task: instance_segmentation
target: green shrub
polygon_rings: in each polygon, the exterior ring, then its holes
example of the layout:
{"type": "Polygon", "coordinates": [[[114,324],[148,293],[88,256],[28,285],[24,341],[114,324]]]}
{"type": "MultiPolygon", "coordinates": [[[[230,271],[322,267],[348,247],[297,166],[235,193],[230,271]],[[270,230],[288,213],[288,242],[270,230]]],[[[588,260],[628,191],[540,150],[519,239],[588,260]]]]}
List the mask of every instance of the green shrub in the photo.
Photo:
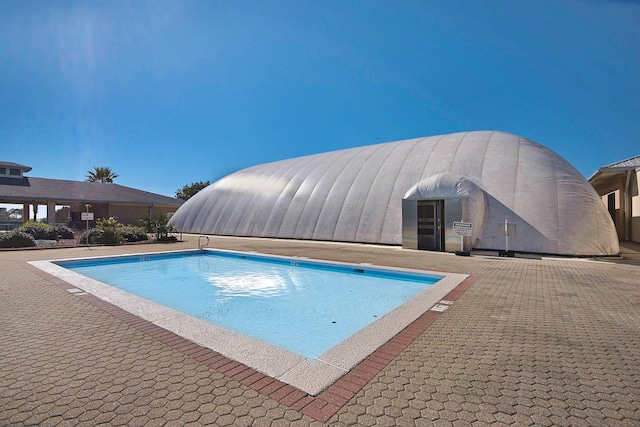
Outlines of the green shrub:
{"type": "Polygon", "coordinates": [[[133,226],[129,225],[130,226],[123,226],[120,231],[122,236],[126,242],[133,242],[144,241],[149,240],[145,229],[142,227],[133,226]]]}
{"type": "Polygon", "coordinates": [[[154,233],[154,218],[150,215],[145,215],[141,220],[142,223],[146,233],[154,233]]]}
{"type": "Polygon", "coordinates": [[[102,243],[102,236],[105,232],[101,229],[97,228],[92,228],[82,234],[80,238],[80,244],[98,244],[102,243]]]}
{"type": "Polygon", "coordinates": [[[74,235],[73,230],[66,226],[62,225],[58,225],[52,226],[46,223],[41,223],[29,221],[17,230],[32,235],[37,240],[46,240],[69,239],[73,239],[74,235]]]}
{"type": "Polygon", "coordinates": [[[144,228],[135,226],[124,226],[111,216],[111,218],[98,220],[96,222],[96,227],[91,229],[87,232],[84,232],[80,238],[80,244],[94,244],[117,245],[125,242],[135,242],[149,240],[144,228]]]}
{"type": "Polygon", "coordinates": [[[176,231],[172,224],[169,223],[169,219],[166,213],[162,213],[154,216],[146,215],[142,220],[142,221],[147,232],[155,234],[155,240],[162,242],[173,242],[177,241],[177,237],[172,234],[176,231]]]}
{"type": "Polygon", "coordinates": [[[55,225],[52,227],[57,236],[61,239],[74,239],[74,233],[72,229],[64,225],[55,225]]]}
{"type": "Polygon", "coordinates": [[[0,234],[0,248],[13,248],[30,247],[37,246],[34,237],[30,234],[17,230],[10,233],[0,234]]]}
{"type": "Polygon", "coordinates": [[[23,226],[33,226],[45,228],[51,228],[52,226],[45,222],[41,222],[30,220],[23,224],[23,226]]]}
{"type": "Polygon", "coordinates": [[[120,232],[117,228],[108,227],[103,229],[102,238],[102,243],[106,245],[117,245],[121,244],[124,240],[120,232]]]}
{"type": "Polygon", "coordinates": [[[31,221],[26,223],[21,227],[17,230],[29,234],[36,240],[56,240],[57,236],[56,232],[51,225],[44,223],[40,223],[31,221]]]}
{"type": "Polygon", "coordinates": [[[107,219],[101,219],[96,222],[97,228],[102,230],[103,232],[101,239],[101,243],[108,245],[117,245],[121,244],[124,240],[120,230],[122,226],[115,218],[111,217],[107,219]]]}

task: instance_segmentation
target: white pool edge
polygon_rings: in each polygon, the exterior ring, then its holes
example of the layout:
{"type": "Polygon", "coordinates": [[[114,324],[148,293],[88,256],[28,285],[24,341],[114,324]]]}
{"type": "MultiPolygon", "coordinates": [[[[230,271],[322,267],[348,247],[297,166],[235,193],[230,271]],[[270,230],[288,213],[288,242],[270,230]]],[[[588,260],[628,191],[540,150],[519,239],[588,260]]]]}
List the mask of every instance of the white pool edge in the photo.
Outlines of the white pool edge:
{"type": "MultiPolygon", "coordinates": [[[[267,375],[315,396],[331,385],[377,349],[392,338],[436,304],[470,275],[371,265],[304,259],[309,261],[329,264],[403,272],[437,275],[444,277],[420,293],[314,359],[310,359],[269,344],[204,321],[129,293],[94,279],[89,278],[60,266],[54,263],[69,260],[31,261],[31,265],[80,289],[154,324],[267,375]]],[[[255,255],[281,259],[292,259],[296,258],[245,252],[215,250],[221,252],[255,255]]],[[[128,254],[108,257],[100,256],[90,258],[121,258],[139,255],[128,254]]],[[[139,254],[143,256],[169,254],[166,252],[139,254]]],[[[84,257],[73,260],[91,259],[84,257]]]]}

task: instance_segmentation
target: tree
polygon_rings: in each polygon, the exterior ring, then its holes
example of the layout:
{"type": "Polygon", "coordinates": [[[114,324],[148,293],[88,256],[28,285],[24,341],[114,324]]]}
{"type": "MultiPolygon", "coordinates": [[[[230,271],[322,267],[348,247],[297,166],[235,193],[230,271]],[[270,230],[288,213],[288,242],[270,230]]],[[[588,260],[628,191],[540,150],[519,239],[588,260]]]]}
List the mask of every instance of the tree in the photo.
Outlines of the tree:
{"type": "Polygon", "coordinates": [[[23,219],[23,209],[10,209],[9,212],[9,217],[10,219],[19,220],[23,219]]]}
{"type": "Polygon", "coordinates": [[[154,216],[146,215],[142,219],[146,232],[155,234],[156,241],[167,242],[173,242],[177,241],[176,236],[171,235],[177,231],[169,221],[169,216],[165,213],[160,213],[154,216]]]}
{"type": "Polygon", "coordinates": [[[94,167],[94,171],[88,171],[88,175],[86,177],[86,181],[91,182],[112,183],[114,179],[119,176],[113,172],[109,167],[94,167]]]}
{"type": "Polygon", "coordinates": [[[200,180],[199,182],[195,182],[191,184],[187,185],[176,191],[176,198],[184,200],[188,200],[201,190],[210,185],[209,181],[204,182],[200,180]]]}

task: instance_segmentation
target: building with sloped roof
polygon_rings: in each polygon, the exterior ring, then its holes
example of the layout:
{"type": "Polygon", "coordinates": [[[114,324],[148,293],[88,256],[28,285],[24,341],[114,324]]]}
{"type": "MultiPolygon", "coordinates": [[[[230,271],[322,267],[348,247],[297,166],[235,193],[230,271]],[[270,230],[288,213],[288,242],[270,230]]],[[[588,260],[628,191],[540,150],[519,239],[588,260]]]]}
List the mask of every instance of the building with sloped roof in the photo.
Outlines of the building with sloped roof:
{"type": "Polygon", "coordinates": [[[612,221],[599,196],[583,176],[570,164],[548,148],[522,137],[502,132],[480,131],[426,137],[346,149],[253,166],[233,173],[213,183],[186,202],[171,219],[179,231],[204,234],[302,239],[401,245],[405,248],[455,252],[459,250],[480,249],[573,255],[613,255],[619,252],[618,241],[612,221]],[[463,229],[459,223],[471,225],[463,229]]]}
{"type": "Polygon", "coordinates": [[[140,225],[140,221],[146,214],[173,213],[183,204],[182,200],[111,183],[90,182],[28,177],[23,174],[30,171],[30,167],[14,163],[0,161],[0,204],[16,204],[23,205],[24,221],[28,221],[30,214],[30,205],[47,205],[47,222],[54,223],[56,206],[68,206],[70,213],[70,221],[77,222],[81,220],[81,214],[87,211],[94,214],[94,219],[116,217],[122,224],[140,225]]]}
{"type": "Polygon", "coordinates": [[[629,158],[600,168],[590,177],[589,181],[601,197],[614,222],[618,237],[622,241],[632,241],[640,244],[640,197],[639,193],[640,183],[640,156],[629,158]]]}

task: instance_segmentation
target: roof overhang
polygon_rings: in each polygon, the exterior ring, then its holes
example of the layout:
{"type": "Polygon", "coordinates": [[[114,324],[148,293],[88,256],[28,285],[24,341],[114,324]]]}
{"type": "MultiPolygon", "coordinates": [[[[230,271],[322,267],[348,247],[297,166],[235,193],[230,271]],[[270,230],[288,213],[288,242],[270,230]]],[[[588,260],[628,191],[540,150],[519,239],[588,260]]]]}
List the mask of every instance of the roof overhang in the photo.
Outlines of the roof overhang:
{"type": "Polygon", "coordinates": [[[587,179],[595,189],[618,175],[625,176],[630,172],[637,172],[640,168],[633,166],[627,167],[604,167],[600,168],[587,179]]]}
{"type": "Polygon", "coordinates": [[[125,206],[156,207],[155,208],[177,208],[181,206],[181,204],[169,204],[150,202],[135,202],[112,200],[103,200],[81,199],[83,200],[76,199],[72,200],[66,199],[39,198],[37,197],[25,199],[24,197],[10,197],[4,196],[0,198],[0,204],[22,204],[27,203],[32,204],[36,203],[44,205],[52,202],[56,205],[72,205],[76,203],[82,203],[103,204],[125,206]]]}
{"type": "Polygon", "coordinates": [[[45,204],[50,203],[61,205],[80,203],[90,203],[135,206],[176,208],[182,205],[184,201],[174,198],[115,184],[83,182],[41,178],[25,177],[18,179],[11,179],[4,177],[0,177],[0,203],[12,203],[16,204],[31,203],[45,204]]]}
{"type": "Polygon", "coordinates": [[[24,173],[31,171],[33,169],[29,166],[11,162],[4,162],[0,161],[0,167],[15,168],[22,169],[20,170],[24,173]]]}

